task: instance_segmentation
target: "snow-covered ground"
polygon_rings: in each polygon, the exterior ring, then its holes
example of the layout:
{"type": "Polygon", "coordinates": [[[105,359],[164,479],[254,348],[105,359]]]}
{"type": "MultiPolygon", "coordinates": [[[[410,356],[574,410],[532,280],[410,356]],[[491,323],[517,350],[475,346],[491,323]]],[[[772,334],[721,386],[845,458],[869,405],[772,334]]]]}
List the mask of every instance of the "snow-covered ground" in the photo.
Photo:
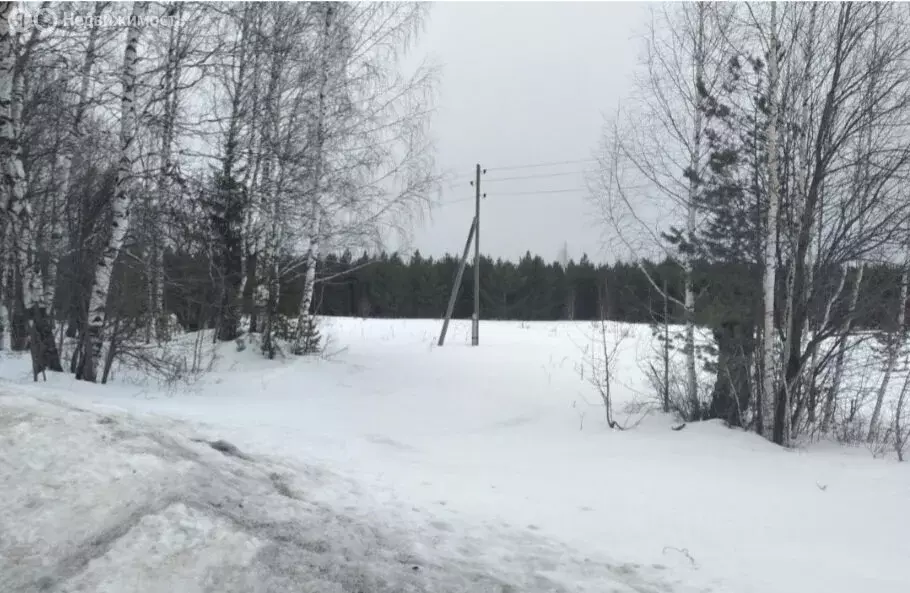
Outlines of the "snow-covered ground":
{"type": "MultiPolygon", "coordinates": [[[[0,437],[0,591],[25,591],[39,579],[64,591],[152,591],[141,579],[154,579],[161,591],[183,591],[172,584],[195,583],[185,591],[329,591],[326,580],[345,591],[697,591],[774,593],[907,592],[910,588],[910,465],[871,458],[867,450],[821,445],[786,452],[755,436],[706,422],[673,432],[671,420],[658,414],[619,416],[636,427],[623,432],[607,430],[587,365],[596,337],[588,323],[482,323],[480,348],[469,347],[469,323],[454,323],[445,347],[435,347],[438,321],[333,319],[325,323],[329,357],[266,362],[253,352],[221,346],[215,370],[190,388],[165,390],[122,380],[106,386],[79,385],[66,376],[48,376],[48,383],[31,384],[27,361],[10,357],[0,362],[0,437]],[[293,557],[269,564],[285,548],[305,556],[292,580],[315,571],[313,584],[257,589],[248,583],[272,569],[278,580],[293,557]],[[213,511],[212,497],[223,489],[257,501],[256,515],[213,511]],[[228,439],[252,459],[233,459],[189,438],[228,439]],[[101,446],[112,425],[134,436],[101,446]],[[295,540],[283,547],[278,524],[293,526],[295,540]],[[206,569],[215,581],[199,585],[206,569]],[[112,542],[79,550],[92,541],[112,542]]],[[[624,335],[615,364],[617,408],[649,396],[640,361],[650,350],[649,328],[614,325],[610,339],[624,335]]]]}

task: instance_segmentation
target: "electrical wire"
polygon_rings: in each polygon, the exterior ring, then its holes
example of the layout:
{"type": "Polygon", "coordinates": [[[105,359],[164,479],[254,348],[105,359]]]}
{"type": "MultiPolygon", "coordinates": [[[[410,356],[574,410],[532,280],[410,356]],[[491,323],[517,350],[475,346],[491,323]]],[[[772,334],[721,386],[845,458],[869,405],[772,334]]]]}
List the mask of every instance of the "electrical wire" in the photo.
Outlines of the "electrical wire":
{"type": "Polygon", "coordinates": [[[542,163],[528,164],[503,167],[489,167],[485,170],[489,172],[496,171],[502,171],[526,169],[554,166],[575,164],[588,163],[595,163],[599,161],[596,159],[580,159],[578,160],[562,161],[542,163]]]}
{"type": "Polygon", "coordinates": [[[450,200],[433,205],[436,207],[445,207],[451,205],[465,202],[469,201],[473,201],[476,199],[473,195],[472,197],[463,198],[455,200],[450,200]]]}
{"type": "MultiPolygon", "coordinates": [[[[507,196],[523,196],[549,194],[556,194],[580,192],[585,192],[590,191],[589,188],[582,187],[580,188],[568,188],[552,190],[514,191],[516,192],[493,192],[490,197],[507,196]]],[[[475,196],[454,200],[446,201],[436,205],[436,207],[444,207],[460,203],[477,200],[475,196]]],[[[485,192],[484,196],[486,199],[487,195],[485,192]]]]}
{"type": "Polygon", "coordinates": [[[553,194],[579,192],[584,192],[589,191],[589,188],[568,188],[564,189],[530,191],[522,192],[497,192],[493,194],[494,197],[499,196],[515,196],[528,195],[553,194]]]}
{"type": "Polygon", "coordinates": [[[483,178],[482,182],[483,184],[496,182],[518,180],[533,179],[557,177],[573,175],[578,175],[593,172],[589,170],[584,170],[580,171],[575,171],[552,173],[525,175],[489,179],[483,178]]]}

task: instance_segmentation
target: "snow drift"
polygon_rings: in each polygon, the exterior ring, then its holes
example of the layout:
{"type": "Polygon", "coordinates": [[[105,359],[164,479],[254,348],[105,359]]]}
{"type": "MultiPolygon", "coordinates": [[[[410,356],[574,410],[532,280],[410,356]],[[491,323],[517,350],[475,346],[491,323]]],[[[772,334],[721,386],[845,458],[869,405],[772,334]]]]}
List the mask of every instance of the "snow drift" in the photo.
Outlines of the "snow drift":
{"type": "Polygon", "coordinates": [[[448,524],[432,521],[420,510],[387,508],[380,514],[373,505],[343,505],[344,499],[369,497],[355,484],[323,468],[291,465],[245,453],[225,441],[202,440],[191,426],[173,421],[145,418],[38,397],[8,394],[0,396],[0,586],[2,593],[62,592],[125,593],[267,592],[271,593],[388,592],[668,591],[671,584],[647,586],[635,567],[598,562],[527,530],[488,529],[460,535],[448,524]]]}

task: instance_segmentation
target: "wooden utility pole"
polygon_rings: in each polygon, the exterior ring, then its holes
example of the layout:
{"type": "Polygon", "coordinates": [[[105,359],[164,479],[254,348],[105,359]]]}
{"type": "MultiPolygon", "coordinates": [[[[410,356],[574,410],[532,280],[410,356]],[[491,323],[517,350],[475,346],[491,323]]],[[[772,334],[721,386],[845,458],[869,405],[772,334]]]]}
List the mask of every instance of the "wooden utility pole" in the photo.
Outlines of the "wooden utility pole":
{"type": "Polygon", "coordinates": [[[460,288],[472,240],[476,230],[476,225],[477,219],[475,218],[472,222],[459,267],[457,272],[447,308],[441,333],[437,345],[442,346],[444,342],[450,320],[453,313],[457,298],[460,288]]]}
{"type": "Polygon", "coordinates": [[[475,216],[472,222],[451,293],[438,343],[439,347],[443,345],[447,331],[454,309],[464,273],[471,244],[473,239],[475,248],[474,257],[474,312],[472,318],[472,346],[477,346],[479,342],[480,290],[480,278],[479,267],[480,263],[479,240],[480,200],[482,196],[480,189],[480,175],[487,172],[477,163],[475,180],[470,183],[475,186],[475,216]]]}
{"type": "Polygon", "coordinates": [[[480,205],[481,191],[480,187],[481,165],[477,163],[476,168],[475,193],[475,217],[474,222],[475,238],[474,245],[475,249],[474,254],[474,312],[472,320],[472,346],[477,346],[479,342],[480,295],[480,254],[479,250],[480,232],[480,205]]]}

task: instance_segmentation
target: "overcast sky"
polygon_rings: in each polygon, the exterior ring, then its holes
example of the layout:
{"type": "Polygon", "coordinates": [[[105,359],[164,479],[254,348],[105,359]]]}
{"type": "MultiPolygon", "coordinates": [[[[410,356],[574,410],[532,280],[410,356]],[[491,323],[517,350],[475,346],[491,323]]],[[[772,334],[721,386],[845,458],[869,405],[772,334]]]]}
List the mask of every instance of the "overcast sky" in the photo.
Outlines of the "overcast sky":
{"type": "Polygon", "coordinates": [[[414,54],[433,57],[443,67],[433,127],[439,167],[456,172],[454,187],[446,187],[431,218],[415,230],[413,245],[427,256],[462,250],[473,212],[473,189],[469,184],[478,162],[489,170],[481,184],[488,196],[481,206],[481,252],[496,257],[516,259],[529,250],[549,260],[556,258],[565,241],[571,257],[578,259],[584,251],[594,260],[613,259],[601,245],[601,232],[587,205],[585,172],[594,165],[590,162],[550,167],[495,170],[501,168],[551,162],[591,159],[601,135],[604,119],[631,90],[631,78],[641,46],[637,38],[647,21],[648,3],[598,2],[441,2],[433,4],[429,23],[414,54]],[[496,182],[496,178],[552,175],[547,177],[496,182]],[[507,195],[522,192],[555,191],[533,195],[507,195]]]}

